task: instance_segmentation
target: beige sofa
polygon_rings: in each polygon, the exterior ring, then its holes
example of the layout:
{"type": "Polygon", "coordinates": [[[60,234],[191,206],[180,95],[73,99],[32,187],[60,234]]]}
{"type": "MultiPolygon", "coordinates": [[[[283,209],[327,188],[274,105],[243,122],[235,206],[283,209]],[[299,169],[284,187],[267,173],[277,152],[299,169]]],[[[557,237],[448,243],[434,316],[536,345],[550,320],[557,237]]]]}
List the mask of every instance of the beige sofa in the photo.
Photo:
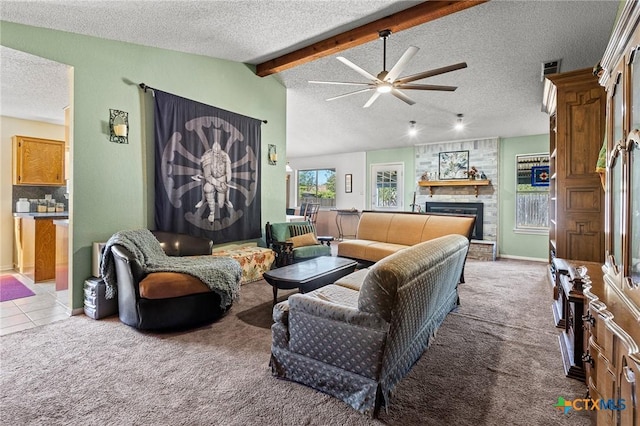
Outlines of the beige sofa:
{"type": "Polygon", "coordinates": [[[458,234],[470,239],[475,223],[475,216],[469,215],[459,215],[461,216],[412,213],[395,213],[364,211],[361,216],[358,225],[355,239],[343,241],[338,244],[338,256],[368,262],[376,262],[404,248],[439,237],[452,234],[458,234]]]}
{"type": "Polygon", "coordinates": [[[309,293],[291,295],[287,301],[277,304],[273,311],[271,369],[274,376],[301,383],[340,399],[361,412],[375,416],[381,406],[388,406],[391,392],[395,386],[409,371],[429,345],[446,316],[458,305],[458,283],[468,248],[468,239],[458,235],[449,235],[415,245],[385,258],[369,268],[357,271],[329,285],[309,293]]]}

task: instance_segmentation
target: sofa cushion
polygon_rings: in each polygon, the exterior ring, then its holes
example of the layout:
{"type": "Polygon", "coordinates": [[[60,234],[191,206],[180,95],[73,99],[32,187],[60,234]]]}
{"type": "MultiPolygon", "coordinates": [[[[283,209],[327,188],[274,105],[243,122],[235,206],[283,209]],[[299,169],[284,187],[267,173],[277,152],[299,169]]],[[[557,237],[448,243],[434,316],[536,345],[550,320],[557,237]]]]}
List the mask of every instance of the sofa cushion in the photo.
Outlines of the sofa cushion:
{"type": "Polygon", "coordinates": [[[148,299],[161,299],[177,297],[200,293],[204,293],[212,291],[202,281],[194,276],[188,274],[172,272],[155,272],[147,275],[139,284],[139,289],[140,297],[148,299]]]}
{"type": "Polygon", "coordinates": [[[408,247],[410,246],[405,245],[397,244],[386,242],[375,242],[375,243],[367,245],[365,252],[365,259],[370,260],[368,261],[376,262],[388,256],[408,247]]]}
{"type": "Polygon", "coordinates": [[[309,246],[316,245],[320,244],[317,239],[314,233],[305,234],[294,236],[287,240],[292,243],[294,248],[304,247],[309,246]]]}
{"type": "Polygon", "coordinates": [[[317,257],[322,256],[331,256],[331,247],[324,245],[310,245],[312,246],[298,247],[293,250],[294,259],[297,260],[317,257]]]}
{"type": "Polygon", "coordinates": [[[431,215],[427,224],[422,231],[421,241],[425,241],[447,235],[454,234],[458,234],[467,237],[471,235],[474,224],[474,217],[463,217],[445,216],[431,215]]]}
{"type": "Polygon", "coordinates": [[[358,223],[357,234],[356,238],[366,240],[380,241],[387,242],[388,234],[393,214],[379,214],[367,212],[363,212],[358,223]]]}
{"type": "Polygon", "coordinates": [[[356,240],[347,240],[343,241],[338,244],[338,256],[356,259],[366,259],[366,248],[370,245],[377,243],[377,241],[362,239],[358,239],[356,240]]]}
{"type": "Polygon", "coordinates": [[[391,221],[387,239],[380,241],[408,246],[417,244],[425,240],[421,238],[424,228],[432,225],[429,224],[431,215],[394,214],[391,221]]]}
{"type": "Polygon", "coordinates": [[[348,288],[354,290],[359,291],[364,280],[369,271],[368,267],[364,269],[360,269],[335,281],[334,284],[340,286],[348,288]]]}

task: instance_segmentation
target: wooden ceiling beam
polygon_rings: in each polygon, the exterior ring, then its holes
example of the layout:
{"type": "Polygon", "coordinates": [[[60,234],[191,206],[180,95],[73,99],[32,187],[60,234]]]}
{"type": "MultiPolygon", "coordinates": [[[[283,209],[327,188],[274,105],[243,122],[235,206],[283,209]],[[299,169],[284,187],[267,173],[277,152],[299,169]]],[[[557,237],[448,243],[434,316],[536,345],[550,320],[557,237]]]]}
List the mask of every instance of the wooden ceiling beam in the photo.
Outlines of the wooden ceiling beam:
{"type": "Polygon", "coordinates": [[[441,18],[459,11],[487,2],[489,0],[470,0],[468,1],[428,1],[337,35],[257,65],[256,72],[258,76],[263,77],[289,69],[312,61],[327,56],[343,51],[379,38],[379,31],[389,29],[394,33],[441,18]]]}

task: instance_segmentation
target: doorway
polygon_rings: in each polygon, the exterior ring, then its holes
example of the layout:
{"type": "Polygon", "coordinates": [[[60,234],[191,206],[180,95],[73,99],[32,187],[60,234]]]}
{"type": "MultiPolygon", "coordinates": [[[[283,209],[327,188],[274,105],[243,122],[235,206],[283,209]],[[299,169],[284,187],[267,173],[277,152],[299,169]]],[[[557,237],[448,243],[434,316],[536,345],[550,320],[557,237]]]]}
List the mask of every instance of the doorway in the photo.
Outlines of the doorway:
{"type": "MultiPolygon", "coordinates": [[[[1,228],[3,235],[14,235],[14,224],[15,198],[20,194],[28,193],[28,198],[33,199],[45,198],[46,193],[54,193],[53,198],[65,205],[63,209],[69,213],[72,200],[69,189],[72,181],[73,119],[73,67],[0,45],[1,70],[2,74],[1,122],[2,166],[3,173],[1,198],[0,207],[1,228]],[[12,181],[12,139],[13,135],[26,135],[38,138],[61,140],[65,140],[65,186],[59,187],[13,186],[12,181]]],[[[72,310],[73,290],[71,274],[66,276],[66,286],[56,288],[55,280],[32,284],[34,289],[43,290],[34,296],[44,300],[47,293],[56,299],[57,303],[63,307],[68,317],[72,310]]],[[[5,273],[12,273],[14,262],[14,238],[0,239],[0,265],[5,273]]],[[[18,298],[14,305],[25,308],[21,310],[37,325],[46,323],[47,314],[45,305],[39,313],[25,309],[31,300],[18,298]]],[[[71,272],[72,248],[70,243],[63,258],[67,270],[71,272]]],[[[59,317],[59,311],[51,309],[51,316],[59,317]]],[[[6,318],[3,312],[3,325],[7,323],[6,318]]],[[[56,268],[61,261],[56,261],[56,268]]]]}
{"type": "Polygon", "coordinates": [[[383,164],[371,164],[371,209],[382,211],[403,211],[404,186],[403,184],[404,176],[404,163],[387,163],[383,164]]]}

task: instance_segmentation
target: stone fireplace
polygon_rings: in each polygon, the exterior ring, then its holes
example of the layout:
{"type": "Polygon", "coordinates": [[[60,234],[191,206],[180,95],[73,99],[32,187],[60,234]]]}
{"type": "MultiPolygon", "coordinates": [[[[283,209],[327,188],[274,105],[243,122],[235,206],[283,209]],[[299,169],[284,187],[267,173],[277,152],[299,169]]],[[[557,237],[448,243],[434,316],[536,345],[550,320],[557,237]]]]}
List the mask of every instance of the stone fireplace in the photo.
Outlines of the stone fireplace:
{"type": "Polygon", "coordinates": [[[472,213],[465,210],[471,208],[481,208],[482,212],[477,214],[481,226],[480,230],[475,228],[468,257],[483,260],[495,260],[497,251],[498,207],[498,191],[499,187],[498,172],[499,150],[498,138],[483,139],[433,143],[415,146],[416,164],[416,194],[415,203],[421,206],[427,206],[427,211],[432,211],[430,205],[436,206],[440,212],[443,205],[448,209],[452,209],[451,213],[472,213]],[[469,151],[469,167],[473,166],[484,173],[490,181],[489,185],[477,187],[477,194],[473,186],[437,186],[433,188],[419,187],[417,183],[426,172],[431,179],[438,179],[439,161],[439,153],[449,151],[469,151]]]}

